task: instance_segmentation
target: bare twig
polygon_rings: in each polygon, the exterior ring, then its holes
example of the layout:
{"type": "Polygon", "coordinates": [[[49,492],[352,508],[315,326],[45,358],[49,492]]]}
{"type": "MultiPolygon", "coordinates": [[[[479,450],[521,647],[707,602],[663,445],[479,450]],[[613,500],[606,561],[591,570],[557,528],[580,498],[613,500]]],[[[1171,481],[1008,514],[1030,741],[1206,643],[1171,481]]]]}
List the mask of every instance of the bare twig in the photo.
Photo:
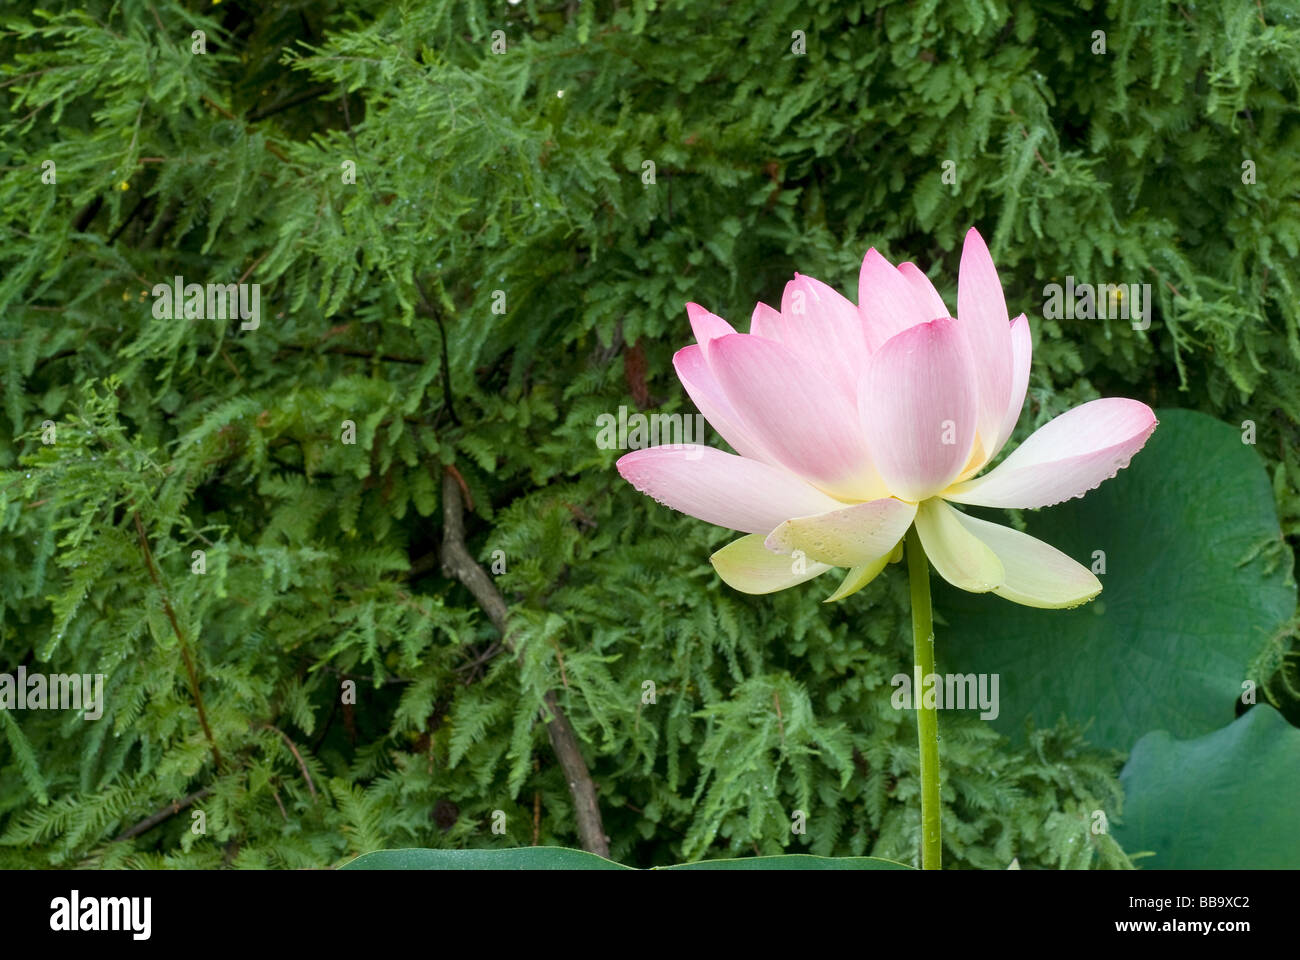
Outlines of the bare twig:
{"type": "Polygon", "coordinates": [[[197,673],[189,645],[182,631],[154,562],[145,529],[138,511],[133,511],[134,520],[147,568],[154,583],[160,592],[165,613],[178,640],[178,644],[188,676],[191,692],[195,702],[201,726],[211,748],[214,760],[218,768],[223,767],[223,760],[208,721],[198,681],[197,673]]]}
{"type": "Polygon", "coordinates": [[[440,330],[441,342],[441,372],[443,383],[444,405],[454,425],[460,426],[461,422],[455,411],[453,403],[450,376],[447,334],[441,311],[436,308],[424,287],[417,276],[416,281],[417,290],[420,295],[420,307],[426,316],[434,319],[440,330]]]}
{"type": "MultiPolygon", "coordinates": [[[[1050,174],[1054,173],[1053,169],[1045,160],[1035,146],[1034,151],[1035,156],[1042,167],[1050,174]]],[[[1020,129],[1024,138],[1029,140],[1029,133],[1025,127],[1021,125],[1020,129]]],[[[1013,108],[1009,112],[1019,120],[1019,116],[1013,108]]]]}
{"type": "Polygon", "coordinates": [[[471,512],[475,509],[473,497],[463,476],[455,466],[454,464],[447,464],[444,468],[445,472],[453,478],[457,483],[462,496],[465,508],[471,512]]]}
{"type": "Polygon", "coordinates": [[[569,688],[562,652],[558,642],[552,638],[551,643],[556,652],[558,664],[560,669],[562,684],[566,690],[569,688]]]}
{"type": "Polygon", "coordinates": [[[119,842],[130,839],[146,832],[165,820],[170,818],[211,793],[211,788],[205,787],[187,796],[164,807],[155,813],[137,823],[116,837],[114,842],[119,842]]]}
{"type": "Polygon", "coordinates": [[[204,103],[228,119],[234,121],[238,119],[233,113],[205,95],[202,95],[200,99],[204,103]]]}
{"type": "Polygon", "coordinates": [[[317,797],[317,792],[306,764],[298,750],[288,735],[278,728],[267,723],[264,728],[280,734],[291,752],[296,759],[299,765],[313,800],[317,797]]]}
{"type": "Polygon", "coordinates": [[[786,743],[783,719],[779,697],[779,691],[773,690],[773,699],[782,746],[784,748],[786,743]]]}
{"type": "Polygon", "coordinates": [[[223,345],[220,350],[220,353],[222,357],[235,374],[238,379],[243,383],[244,379],[238,368],[223,345]]]}
{"type": "Polygon", "coordinates": [[[250,123],[258,121],[296,105],[306,100],[315,98],[333,89],[333,84],[321,84],[308,89],[270,106],[253,111],[249,116],[250,123]]]}
{"type": "Polygon", "coordinates": [[[299,351],[319,353],[326,353],[363,358],[373,360],[422,366],[426,364],[428,360],[389,354],[380,354],[365,349],[346,347],[321,347],[317,345],[280,344],[279,351],[299,351]]]}
{"type": "MultiPolygon", "coordinates": [[[[504,598],[489,575],[469,552],[464,543],[464,507],[460,486],[449,471],[443,471],[442,482],[444,530],[441,554],[444,573],[465,585],[502,637],[503,644],[513,653],[513,639],[508,633],[508,609],[504,598]]],[[[564,772],[574,803],[577,830],[584,850],[609,857],[608,839],[605,834],[595,788],[572,727],[552,691],[544,696],[547,730],[552,746],[564,772]]]]}
{"type": "Polygon", "coordinates": [[[237,282],[243,284],[251,274],[266,258],[270,254],[270,249],[262,254],[244,273],[237,282]]]}
{"type": "Polygon", "coordinates": [[[152,13],[159,30],[160,36],[165,37],[167,36],[167,32],[154,5],[149,3],[149,8],[152,13]]]}
{"type": "Polygon", "coordinates": [[[411,561],[410,567],[405,577],[406,580],[414,580],[435,569],[440,562],[437,552],[430,552],[411,561]]]}
{"type": "Polygon", "coordinates": [[[1182,297],[1181,292],[1173,284],[1161,277],[1154,266],[1148,265],[1148,269],[1161,280],[1175,296],[1182,297]]]}
{"type": "Polygon", "coordinates": [[[481,667],[506,648],[501,643],[493,643],[473,660],[453,669],[455,673],[470,671],[464,682],[468,687],[477,676],[481,667]]]}

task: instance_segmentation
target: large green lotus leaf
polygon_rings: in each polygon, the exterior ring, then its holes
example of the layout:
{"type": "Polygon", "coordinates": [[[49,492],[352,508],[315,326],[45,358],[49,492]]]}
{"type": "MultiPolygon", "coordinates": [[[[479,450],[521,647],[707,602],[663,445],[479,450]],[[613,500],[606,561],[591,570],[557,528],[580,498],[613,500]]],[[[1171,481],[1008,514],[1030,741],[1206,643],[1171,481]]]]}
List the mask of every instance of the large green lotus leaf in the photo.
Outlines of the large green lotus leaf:
{"type": "MultiPolygon", "coordinates": [[[[418,870],[536,870],[633,869],[590,853],[572,849],[540,846],[513,849],[481,850],[405,849],[367,853],[344,865],[342,869],[418,870]]],[[[766,870],[912,870],[908,865],[885,859],[866,857],[831,858],[806,855],[786,855],[706,861],[672,866],[658,869],[717,870],[721,869],[766,870]]]]}
{"type": "Polygon", "coordinates": [[[475,849],[466,850],[413,848],[379,851],[364,854],[344,865],[341,869],[420,870],[621,870],[633,869],[594,854],[569,848],[538,846],[497,850],[475,849]]]}
{"type": "MultiPolygon", "coordinates": [[[[1172,409],[1158,412],[1160,425],[1129,467],[1082,498],[1026,514],[1029,532],[1092,568],[1096,551],[1104,551],[1103,591],[1097,599],[1074,610],[1042,610],[1020,606],[991,594],[974,595],[953,589],[935,577],[935,609],[947,622],[935,628],[939,672],[998,674],[1000,710],[995,726],[1014,737],[1022,734],[1027,715],[1042,727],[1063,716],[1090,725],[1088,738],[1096,744],[1128,751],[1144,733],[1161,728],[1183,739],[1200,736],[1232,722],[1248,664],[1294,611],[1296,599],[1291,556],[1281,537],[1270,484],[1257,455],[1238,429],[1197,412],[1172,409]]],[[[985,510],[984,517],[1003,523],[1008,517],[985,510]]]]}
{"type": "Polygon", "coordinates": [[[658,868],[669,870],[910,870],[914,868],[896,861],[871,857],[845,857],[839,858],[794,854],[790,855],[746,857],[731,859],[701,861],[658,868]]]}
{"type": "Polygon", "coordinates": [[[1130,853],[1153,852],[1139,862],[1145,868],[1178,869],[1209,869],[1300,868],[1300,733],[1273,708],[1261,703],[1224,728],[1194,740],[1176,740],[1163,730],[1148,734],[1139,741],[1120,777],[1126,793],[1123,821],[1112,828],[1116,839],[1130,853]]]}

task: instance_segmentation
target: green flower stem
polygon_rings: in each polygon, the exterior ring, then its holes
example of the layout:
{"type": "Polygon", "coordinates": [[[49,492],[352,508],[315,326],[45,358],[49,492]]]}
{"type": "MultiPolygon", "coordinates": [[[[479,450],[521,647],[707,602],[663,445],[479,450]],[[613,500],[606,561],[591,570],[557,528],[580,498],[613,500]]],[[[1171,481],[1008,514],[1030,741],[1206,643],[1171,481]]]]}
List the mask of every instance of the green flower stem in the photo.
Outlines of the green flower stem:
{"type": "MultiPolygon", "coordinates": [[[[941,834],[941,810],[937,711],[935,707],[925,707],[921,688],[912,692],[916,706],[920,759],[922,825],[921,869],[940,869],[942,853],[941,834]]],[[[908,531],[906,551],[908,564],[913,632],[914,658],[922,689],[926,678],[935,673],[934,638],[928,564],[915,526],[908,531]]]]}

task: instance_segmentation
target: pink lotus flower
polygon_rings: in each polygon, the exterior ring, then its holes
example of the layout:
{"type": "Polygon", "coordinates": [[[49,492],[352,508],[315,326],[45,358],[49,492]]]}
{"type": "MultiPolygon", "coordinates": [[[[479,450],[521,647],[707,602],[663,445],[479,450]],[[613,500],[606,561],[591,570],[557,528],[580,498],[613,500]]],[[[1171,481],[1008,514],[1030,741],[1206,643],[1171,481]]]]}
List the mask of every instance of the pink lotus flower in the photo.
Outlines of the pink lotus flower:
{"type": "Polygon", "coordinates": [[[710,558],[721,579],[744,593],[766,593],[787,588],[840,566],[849,572],[829,600],[839,600],[863,587],[901,553],[901,541],[913,523],[932,566],[952,585],[973,592],[991,591],[1020,604],[1049,608],[1072,607],[1096,597],[1102,585],[1089,570],[1052,546],[1013,529],[966,515],[951,504],[1034,509],[1081,496],[1126,466],[1158,424],[1152,410],[1140,401],[1118,398],[1098,399],[1065,412],[1034,433],[992,471],[978,476],[1010,437],[1023,405],[1030,373],[1031,337],[1024,313],[1010,321],[999,278],[981,235],[971,228],[963,245],[955,319],[925,274],[910,262],[894,267],[873,248],[862,261],[858,307],[825,284],[800,274],[785,287],[780,310],[758,303],[747,335],[693,302],[686,307],[697,342],[674,356],[676,372],[700,412],[739,455],[695,444],[632,451],[618,461],[618,470],[635,488],[680,512],[746,534],[710,558]]]}

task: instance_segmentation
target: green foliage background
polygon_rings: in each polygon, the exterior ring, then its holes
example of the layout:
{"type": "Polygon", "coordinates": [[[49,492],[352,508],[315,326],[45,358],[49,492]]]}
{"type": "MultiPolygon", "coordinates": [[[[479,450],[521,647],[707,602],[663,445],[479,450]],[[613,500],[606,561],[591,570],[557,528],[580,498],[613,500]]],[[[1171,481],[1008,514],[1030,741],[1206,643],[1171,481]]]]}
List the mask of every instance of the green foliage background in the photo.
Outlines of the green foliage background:
{"type": "MultiPolygon", "coordinates": [[[[1300,13],[1295,3],[786,2],[222,2],[50,2],[0,14],[0,668],[107,674],[107,712],[94,724],[60,711],[0,712],[0,866],[319,867],[382,847],[517,847],[537,841],[576,846],[569,792],[537,717],[544,692],[555,689],[584,746],[616,860],[637,866],[779,851],[916,859],[915,718],[889,707],[889,678],[910,666],[905,583],[894,571],[845,603],[825,608],[815,586],[757,600],[727,590],[706,562],[728,534],[658,507],[622,481],[595,442],[597,416],[618,409],[693,412],[671,369],[671,354],[690,339],[683,304],[694,299],[744,327],[756,299],[774,302],[796,268],[851,294],[867,247],[926,266],[951,304],[962,234],[973,223],[988,237],[1014,313],[1028,311],[1037,340],[1029,400],[1013,442],[1079,401],[1114,394],[1255,422],[1286,536],[1300,534],[1300,125],[1297,121],[1300,13]],[[498,639],[471,596],[439,569],[440,481],[453,464],[474,498],[468,546],[487,565],[498,555],[522,653],[480,659],[498,639]],[[1119,321],[1042,319],[1043,286],[1067,275],[1095,282],[1151,282],[1157,306],[1148,332],[1119,321]],[[178,275],[189,281],[261,283],[262,325],[153,318],[149,289],[178,275]],[[202,732],[162,590],[191,643],[221,767],[202,732]],[[186,811],[129,840],[114,839],[155,810],[202,789],[207,835],[194,835],[186,811]],[[138,516],[161,574],[156,587],[139,544],[138,516]],[[808,834],[791,835],[791,810],[809,813],[808,834]],[[339,704],[343,679],[357,682],[356,707],[339,704]],[[207,574],[189,572],[194,549],[206,550],[207,574]],[[505,836],[490,832],[492,810],[507,812],[505,836]],[[43,421],[57,423],[57,444],[40,443],[43,421]],[[339,442],[346,419],[357,423],[357,444],[339,442]],[[41,183],[43,161],[56,161],[57,184],[41,183]]],[[[1120,757],[1063,723],[1014,746],[977,719],[943,716],[946,859],[956,866],[1130,866],[1114,839],[1089,833],[1089,811],[1121,812],[1120,757]]],[[[1287,662],[1272,680],[1286,711],[1287,662]]]]}

